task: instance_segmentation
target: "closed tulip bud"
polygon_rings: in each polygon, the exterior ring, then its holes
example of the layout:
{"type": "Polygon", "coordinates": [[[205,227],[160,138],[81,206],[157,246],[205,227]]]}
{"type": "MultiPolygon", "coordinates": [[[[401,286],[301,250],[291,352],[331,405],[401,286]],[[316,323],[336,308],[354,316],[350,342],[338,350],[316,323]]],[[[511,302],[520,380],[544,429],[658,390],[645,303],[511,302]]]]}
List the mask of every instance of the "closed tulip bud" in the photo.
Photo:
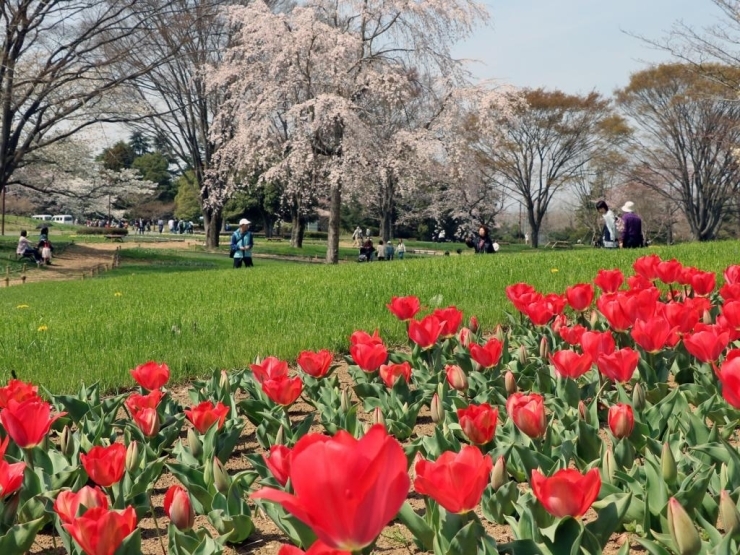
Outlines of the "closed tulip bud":
{"type": "Polygon", "coordinates": [[[711,314],[709,310],[704,310],[702,317],[703,324],[710,325],[713,323],[711,314]]]}
{"type": "Polygon", "coordinates": [[[373,412],[372,415],[372,423],[375,424],[380,424],[385,425],[385,421],[381,410],[380,407],[376,407],[373,412]]]}
{"type": "Polygon", "coordinates": [[[273,445],[283,445],[284,443],[284,434],[285,434],[283,425],[282,427],[281,425],[276,435],[273,445]]]}
{"type": "Polygon", "coordinates": [[[470,345],[471,341],[471,337],[472,333],[470,329],[463,327],[458,333],[457,339],[461,346],[466,347],[470,345]]]}
{"type": "Polygon", "coordinates": [[[409,406],[407,402],[402,406],[402,414],[408,414],[409,406]]]}
{"type": "Polygon", "coordinates": [[[503,329],[501,325],[497,325],[494,332],[493,337],[499,341],[499,342],[503,342],[505,338],[505,335],[503,329]]]}
{"type": "Polygon", "coordinates": [[[141,456],[138,442],[132,441],[128,446],[127,451],[126,449],[125,467],[128,472],[131,473],[138,469],[141,463],[141,456]]]}
{"type": "Polygon", "coordinates": [[[73,455],[75,446],[73,436],[71,430],[69,426],[65,426],[61,434],[60,440],[60,444],[62,452],[65,456],[69,457],[73,455]]]}
{"type": "Polygon", "coordinates": [[[430,407],[431,416],[433,423],[439,423],[444,421],[445,415],[439,396],[436,392],[433,396],[430,407]]]}
{"type": "Polygon", "coordinates": [[[222,370],[221,373],[219,382],[219,386],[222,391],[230,391],[230,382],[228,374],[226,370],[222,370]]]}
{"type": "Polygon", "coordinates": [[[188,493],[182,486],[175,485],[170,487],[166,493],[164,500],[164,510],[168,517],[177,528],[182,531],[190,530],[193,527],[195,516],[191,501],[188,493]]]}
{"type": "Polygon", "coordinates": [[[527,364],[528,360],[528,353],[526,348],[524,345],[520,345],[519,349],[518,350],[518,360],[521,365],[524,366],[527,364]]]}
{"type": "Polygon", "coordinates": [[[505,384],[505,388],[507,396],[517,392],[517,386],[515,376],[510,370],[506,372],[504,380],[505,384]]]}
{"type": "Polygon", "coordinates": [[[722,526],[726,534],[733,536],[740,534],[740,515],[735,504],[727,491],[723,490],[720,495],[719,514],[722,526]]]}
{"type": "Polygon", "coordinates": [[[678,501],[673,497],[669,499],[667,515],[668,525],[670,534],[677,548],[678,555],[698,555],[702,549],[701,539],[690,517],[678,501]]]}
{"type": "Polygon", "coordinates": [[[598,312],[596,310],[592,310],[590,314],[590,322],[591,328],[594,328],[598,322],[599,316],[598,312]]]}
{"type": "Polygon", "coordinates": [[[346,388],[342,390],[340,404],[340,409],[344,414],[349,410],[350,404],[350,399],[348,390],[346,388]]]}
{"type": "Polygon", "coordinates": [[[213,461],[213,480],[217,491],[224,494],[228,493],[231,484],[231,480],[229,476],[228,472],[219,459],[216,456],[213,461]]]}
{"type": "Polygon", "coordinates": [[[509,481],[508,476],[506,469],[506,465],[504,457],[500,456],[497,460],[492,471],[491,482],[494,491],[498,491],[502,487],[509,481]]]}
{"type": "Polygon", "coordinates": [[[200,458],[203,452],[203,445],[195,431],[194,428],[188,428],[187,434],[187,438],[189,446],[190,452],[196,459],[200,458]]]}
{"type": "Polygon", "coordinates": [[[662,476],[665,482],[669,485],[675,484],[677,479],[677,465],[671,449],[668,443],[664,443],[663,446],[661,458],[661,464],[662,476]]]}
{"type": "Polygon", "coordinates": [[[454,389],[458,391],[466,391],[468,387],[468,380],[464,371],[458,365],[448,365],[446,368],[446,375],[449,385],[454,389]]]}
{"type": "Polygon", "coordinates": [[[476,333],[479,329],[479,322],[476,316],[471,316],[469,320],[469,324],[468,326],[473,333],[476,333]]]}
{"type": "Polygon", "coordinates": [[[539,354],[541,359],[547,360],[549,356],[550,352],[549,343],[548,345],[547,337],[543,336],[540,341],[539,354]]]}
{"type": "Polygon", "coordinates": [[[578,408],[579,416],[580,419],[588,423],[588,412],[585,404],[581,399],[578,404],[578,408]]]}
{"type": "Polygon", "coordinates": [[[604,481],[610,484],[613,484],[614,477],[616,469],[616,462],[611,446],[605,452],[602,461],[602,474],[604,478],[604,481]]]}
{"type": "Polygon", "coordinates": [[[640,412],[645,409],[646,401],[645,391],[642,385],[638,382],[634,386],[632,394],[632,404],[634,409],[640,412]]]}

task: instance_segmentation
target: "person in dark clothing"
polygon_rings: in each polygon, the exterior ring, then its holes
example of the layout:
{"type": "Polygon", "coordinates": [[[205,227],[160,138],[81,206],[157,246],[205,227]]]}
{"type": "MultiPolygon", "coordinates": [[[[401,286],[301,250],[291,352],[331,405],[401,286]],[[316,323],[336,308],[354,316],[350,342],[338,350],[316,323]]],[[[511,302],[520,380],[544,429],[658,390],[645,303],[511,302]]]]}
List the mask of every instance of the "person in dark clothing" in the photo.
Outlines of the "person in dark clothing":
{"type": "Polygon", "coordinates": [[[476,254],[490,254],[495,253],[494,243],[490,235],[488,227],[483,225],[479,228],[477,237],[471,234],[466,243],[467,246],[475,249],[476,254]]]}
{"type": "Polygon", "coordinates": [[[360,252],[359,261],[365,261],[369,262],[372,261],[373,254],[375,250],[371,239],[367,239],[364,243],[362,247],[360,248],[360,252]]]}
{"type": "Polygon", "coordinates": [[[628,200],[621,209],[623,213],[622,218],[622,230],[620,238],[621,248],[639,248],[644,246],[642,230],[642,222],[640,217],[634,213],[634,203],[628,200]]]}

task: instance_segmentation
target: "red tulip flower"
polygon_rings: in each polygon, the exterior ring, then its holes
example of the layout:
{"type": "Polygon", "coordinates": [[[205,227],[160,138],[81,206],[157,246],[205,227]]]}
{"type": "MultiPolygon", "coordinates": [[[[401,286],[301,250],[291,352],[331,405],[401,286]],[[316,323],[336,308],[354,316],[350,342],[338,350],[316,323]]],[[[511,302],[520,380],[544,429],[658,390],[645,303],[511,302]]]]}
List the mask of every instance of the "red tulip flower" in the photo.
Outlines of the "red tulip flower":
{"type": "Polygon", "coordinates": [[[200,434],[205,434],[212,425],[217,424],[217,429],[222,429],[230,409],[221,402],[219,402],[214,406],[213,401],[205,401],[192,408],[184,410],[186,416],[197,430],[200,434]]]}
{"type": "Polygon", "coordinates": [[[597,300],[596,304],[599,311],[607,321],[612,329],[616,331],[626,331],[632,325],[632,321],[624,310],[620,301],[622,293],[617,293],[613,294],[603,294],[597,300]]]}
{"type": "Polygon", "coordinates": [[[38,445],[44,440],[54,422],[66,413],[59,413],[54,416],[51,415],[51,405],[38,398],[30,398],[20,403],[12,399],[8,403],[7,407],[0,411],[0,421],[8,434],[17,445],[23,449],[29,449],[38,445]]]}
{"type": "Polygon", "coordinates": [[[740,330],[740,301],[736,301],[732,301],[726,302],[722,305],[721,310],[722,315],[724,318],[724,324],[727,329],[740,330]]]}
{"type": "Polygon", "coordinates": [[[608,414],[608,425],[613,435],[618,439],[622,439],[631,435],[634,428],[634,416],[633,409],[630,405],[618,403],[610,407],[608,414]]]}
{"type": "Polygon", "coordinates": [[[359,441],[342,429],[332,438],[310,434],[298,441],[291,457],[290,479],[295,495],[271,488],[262,488],[251,496],[256,499],[263,499],[279,503],[290,513],[310,527],[321,541],[329,547],[349,551],[358,551],[371,544],[398,512],[407,497],[410,484],[405,453],[400,443],[386,432],[382,425],[374,425],[359,441]],[[307,447],[301,446],[305,442],[309,443],[307,447]]]}
{"type": "Polygon", "coordinates": [[[674,302],[663,305],[659,305],[661,314],[668,322],[670,327],[675,328],[677,332],[683,334],[690,333],[694,328],[700,319],[701,315],[692,303],[682,302],[684,303],[674,302]]]}
{"type": "Polygon", "coordinates": [[[658,255],[653,254],[653,255],[644,256],[639,258],[634,262],[633,267],[634,271],[646,279],[652,281],[658,278],[657,267],[662,261],[658,255]]]}
{"type": "Polygon", "coordinates": [[[447,365],[445,369],[447,380],[450,386],[457,391],[466,391],[468,387],[468,380],[466,374],[460,366],[454,365],[447,365]]]}
{"type": "Polygon", "coordinates": [[[20,489],[23,483],[26,464],[22,462],[12,464],[3,459],[0,459],[0,499],[3,499],[13,494],[20,489]]]}
{"type": "Polygon", "coordinates": [[[546,419],[544,407],[544,400],[542,396],[536,393],[526,394],[520,392],[516,392],[509,396],[506,403],[506,409],[509,416],[514,422],[518,429],[531,438],[538,438],[544,436],[546,429],[546,419]]]}
{"type": "Polygon", "coordinates": [[[469,326],[468,326],[473,333],[476,333],[479,329],[480,327],[479,322],[477,317],[473,315],[473,316],[470,317],[469,322],[469,326]]]}
{"type": "Polygon", "coordinates": [[[468,327],[464,327],[460,329],[457,335],[457,339],[460,345],[464,347],[469,347],[472,339],[472,332],[468,327]]]}
{"type": "Polygon", "coordinates": [[[62,491],[57,497],[54,503],[54,510],[57,514],[62,522],[67,524],[71,523],[77,518],[80,507],[84,507],[86,510],[98,507],[108,508],[109,504],[108,497],[100,488],[96,487],[85,486],[77,492],[69,490],[62,491]]]}
{"type": "Polygon", "coordinates": [[[262,389],[269,399],[275,403],[284,406],[289,406],[295,402],[300,396],[303,388],[303,383],[300,377],[291,378],[285,376],[277,378],[265,380],[262,384],[262,389]]]}
{"type": "Polygon", "coordinates": [[[531,485],[534,495],[548,512],[554,516],[560,518],[570,516],[577,518],[586,513],[598,496],[601,486],[601,480],[598,468],[594,468],[584,475],[574,469],[562,469],[558,471],[551,477],[547,478],[537,470],[532,471],[531,485]]]}
{"type": "Polygon", "coordinates": [[[469,348],[471,356],[477,363],[484,368],[491,368],[497,365],[500,359],[503,349],[503,343],[493,337],[482,346],[474,343],[470,344],[469,348]]]}
{"type": "Polygon", "coordinates": [[[593,361],[597,361],[600,356],[613,353],[616,347],[613,335],[608,331],[604,332],[588,331],[581,336],[581,345],[583,352],[591,356],[593,361]]]}
{"type": "Polygon", "coordinates": [[[561,326],[558,331],[559,334],[564,341],[573,346],[580,345],[582,340],[582,336],[587,332],[586,328],[580,325],[576,325],[571,327],[565,326],[561,326]]]}
{"type": "Polygon", "coordinates": [[[399,378],[403,378],[405,382],[409,382],[411,378],[412,368],[408,362],[404,362],[400,364],[393,364],[381,365],[379,373],[381,378],[387,387],[392,388],[398,379],[399,378]]]}
{"type": "Polygon", "coordinates": [[[740,301],[740,283],[735,283],[731,284],[726,284],[721,287],[719,291],[720,296],[726,301],[740,301]]]}
{"type": "Polygon", "coordinates": [[[577,312],[583,312],[590,306],[594,296],[594,291],[592,285],[585,283],[581,283],[567,288],[566,291],[565,296],[569,305],[577,312]]]}
{"type": "Polygon", "coordinates": [[[635,291],[629,291],[619,294],[618,298],[624,312],[630,320],[632,324],[638,319],[646,321],[654,317],[657,309],[660,292],[656,287],[635,291]]]}
{"type": "Polygon", "coordinates": [[[669,324],[664,318],[652,318],[646,322],[642,320],[637,320],[631,332],[631,335],[635,342],[647,352],[653,353],[657,353],[665,347],[674,331],[669,324]]]}
{"type": "Polygon", "coordinates": [[[740,284],[740,265],[731,265],[725,269],[723,275],[726,283],[730,285],[736,284],[740,284]]]}
{"type": "Polygon", "coordinates": [[[415,466],[416,478],[414,482],[414,488],[418,493],[432,498],[448,512],[458,514],[466,513],[474,509],[480,501],[484,490],[488,486],[493,465],[490,455],[484,456],[476,446],[463,446],[459,453],[449,451],[445,452],[434,462],[423,459],[419,460],[415,466]]]}
{"type": "Polygon", "coordinates": [[[120,481],[123,476],[125,468],[126,448],[122,443],[113,443],[107,447],[97,446],[93,447],[87,454],[81,454],[80,457],[82,465],[89,477],[98,485],[104,487],[108,487],[120,481]]]}
{"type": "Polygon", "coordinates": [[[475,444],[483,445],[492,441],[495,434],[498,417],[498,408],[493,409],[487,402],[480,405],[470,405],[463,409],[458,409],[457,412],[459,423],[463,431],[470,441],[475,444]]]}
{"type": "Polygon", "coordinates": [[[728,359],[723,362],[717,376],[722,386],[722,396],[730,405],[737,409],[740,409],[740,350],[736,349],[730,352],[732,356],[731,359],[728,353],[728,359]]]}
{"type": "Polygon", "coordinates": [[[11,379],[6,386],[0,388],[0,409],[6,408],[11,399],[19,403],[29,399],[41,399],[38,395],[38,387],[30,383],[15,379],[11,379]]]}
{"type": "Polygon", "coordinates": [[[716,286],[716,275],[712,272],[706,272],[698,271],[692,275],[690,284],[696,295],[703,296],[708,296],[713,292],[716,286]]]}
{"type": "Polygon", "coordinates": [[[156,436],[159,432],[161,423],[160,420],[159,415],[156,409],[145,408],[132,413],[132,418],[134,422],[144,435],[145,437],[150,438],[156,436]]]}
{"type": "Polygon", "coordinates": [[[628,347],[613,352],[607,355],[601,355],[596,362],[597,367],[601,373],[609,379],[615,382],[628,382],[632,377],[639,363],[640,356],[638,352],[628,347]]]}
{"type": "Polygon", "coordinates": [[[136,511],[130,506],[122,511],[109,510],[103,507],[92,508],[79,517],[75,518],[71,523],[64,523],[64,527],[82,549],[86,555],[113,555],[126,537],[135,531],[137,524],[136,511]]]}
{"type": "Polygon", "coordinates": [[[435,345],[443,329],[443,325],[437,317],[433,315],[429,315],[418,321],[412,321],[409,323],[408,334],[411,340],[423,349],[427,349],[435,345]]]}
{"type": "Polygon", "coordinates": [[[700,328],[697,327],[698,332],[691,334],[684,335],[683,341],[687,351],[698,360],[705,363],[713,362],[717,361],[730,342],[730,333],[713,326],[704,326],[700,328]]]}
{"type": "Polygon", "coordinates": [[[250,367],[256,380],[261,384],[266,380],[279,378],[288,376],[288,363],[277,358],[271,356],[266,358],[259,364],[251,364],[250,367]]]}
{"type": "Polygon", "coordinates": [[[302,351],[297,358],[297,363],[305,373],[315,378],[321,378],[327,375],[331,365],[333,357],[331,352],[325,349],[318,352],[302,351]]]}
{"type": "Polygon", "coordinates": [[[149,392],[146,396],[138,393],[133,393],[126,399],[125,404],[131,414],[146,408],[152,409],[156,409],[161,401],[164,394],[158,388],[149,392]]]}
{"type": "Polygon", "coordinates": [[[589,371],[593,363],[591,356],[587,354],[579,354],[571,350],[562,350],[554,353],[549,357],[550,361],[559,375],[566,378],[576,379],[589,371]]]}
{"type": "Polygon", "coordinates": [[[638,291],[654,287],[654,283],[643,276],[638,274],[627,278],[627,282],[629,290],[634,291],[638,291]]]}
{"type": "Polygon", "coordinates": [[[534,325],[542,326],[548,324],[556,314],[555,309],[552,304],[543,298],[530,304],[529,304],[523,309],[524,314],[531,320],[534,325]]]}
{"type": "Polygon", "coordinates": [[[516,284],[507,286],[505,290],[507,297],[520,312],[524,312],[524,307],[533,302],[542,296],[531,285],[524,283],[518,283],[516,284]]]}
{"type": "Polygon", "coordinates": [[[379,336],[378,330],[376,329],[371,337],[367,332],[361,330],[355,331],[350,337],[350,345],[367,344],[382,344],[382,340],[379,336]]]}
{"type": "Polygon", "coordinates": [[[167,491],[164,498],[164,510],[170,520],[179,530],[184,531],[190,530],[193,527],[195,516],[189,494],[182,486],[176,485],[172,485],[167,491]]]}
{"type": "Polygon", "coordinates": [[[159,389],[167,383],[170,377],[170,371],[167,365],[163,363],[159,364],[153,361],[137,366],[131,373],[136,382],[143,388],[150,391],[159,389]]]}
{"type": "Polygon", "coordinates": [[[350,346],[350,352],[354,360],[361,369],[366,372],[373,372],[379,369],[380,366],[386,362],[388,354],[386,347],[382,344],[359,344],[350,346]]]}
{"type": "Polygon", "coordinates": [[[658,264],[655,269],[658,279],[666,284],[676,283],[680,280],[683,267],[680,262],[675,259],[672,259],[668,261],[663,261],[658,264]]]}
{"type": "Polygon", "coordinates": [[[435,309],[433,314],[440,322],[442,326],[441,335],[444,337],[451,337],[455,335],[462,324],[463,317],[463,313],[454,306],[451,306],[443,309],[435,309]]]}
{"type": "Polygon", "coordinates": [[[599,270],[599,271],[594,279],[594,284],[600,288],[605,293],[612,293],[617,292],[624,282],[624,276],[620,269],[606,270],[599,270]]]}
{"type": "Polygon", "coordinates": [[[270,447],[269,453],[263,456],[265,463],[272,474],[279,484],[284,487],[288,481],[290,474],[291,464],[291,449],[283,445],[274,445],[270,447]]]}
{"type": "Polygon", "coordinates": [[[407,321],[413,319],[414,317],[419,311],[421,307],[419,299],[415,296],[399,297],[394,296],[391,300],[390,304],[386,305],[389,310],[401,321],[407,321]]]}

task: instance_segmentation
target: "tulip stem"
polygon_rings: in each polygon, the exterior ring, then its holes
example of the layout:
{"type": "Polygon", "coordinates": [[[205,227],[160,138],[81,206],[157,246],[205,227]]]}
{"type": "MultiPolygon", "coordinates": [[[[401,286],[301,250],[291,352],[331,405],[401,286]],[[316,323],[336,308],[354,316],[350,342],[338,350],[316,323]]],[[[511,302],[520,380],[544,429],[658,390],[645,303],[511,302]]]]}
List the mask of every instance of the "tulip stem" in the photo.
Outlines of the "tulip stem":
{"type": "Polygon", "coordinates": [[[33,472],[35,472],[35,470],[33,458],[33,448],[29,448],[31,449],[23,449],[24,457],[27,465],[29,469],[33,472]]]}
{"type": "Polygon", "coordinates": [[[155,512],[154,507],[152,502],[151,493],[149,495],[150,511],[152,515],[157,535],[162,551],[163,555],[168,555],[163,541],[158,522],[155,512]]]}

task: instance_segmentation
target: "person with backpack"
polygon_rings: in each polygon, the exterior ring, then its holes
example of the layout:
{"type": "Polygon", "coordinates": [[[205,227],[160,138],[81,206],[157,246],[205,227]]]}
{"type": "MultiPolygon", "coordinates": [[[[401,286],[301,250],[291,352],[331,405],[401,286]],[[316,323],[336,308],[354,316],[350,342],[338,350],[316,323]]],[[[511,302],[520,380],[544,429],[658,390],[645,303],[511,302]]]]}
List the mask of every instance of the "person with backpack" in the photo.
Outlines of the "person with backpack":
{"type": "Polygon", "coordinates": [[[253,267],[252,257],[253,239],[252,233],[249,229],[251,222],[244,218],[239,221],[239,228],[231,235],[230,256],[234,259],[233,268],[240,268],[243,263],[245,267],[253,267]]]}

